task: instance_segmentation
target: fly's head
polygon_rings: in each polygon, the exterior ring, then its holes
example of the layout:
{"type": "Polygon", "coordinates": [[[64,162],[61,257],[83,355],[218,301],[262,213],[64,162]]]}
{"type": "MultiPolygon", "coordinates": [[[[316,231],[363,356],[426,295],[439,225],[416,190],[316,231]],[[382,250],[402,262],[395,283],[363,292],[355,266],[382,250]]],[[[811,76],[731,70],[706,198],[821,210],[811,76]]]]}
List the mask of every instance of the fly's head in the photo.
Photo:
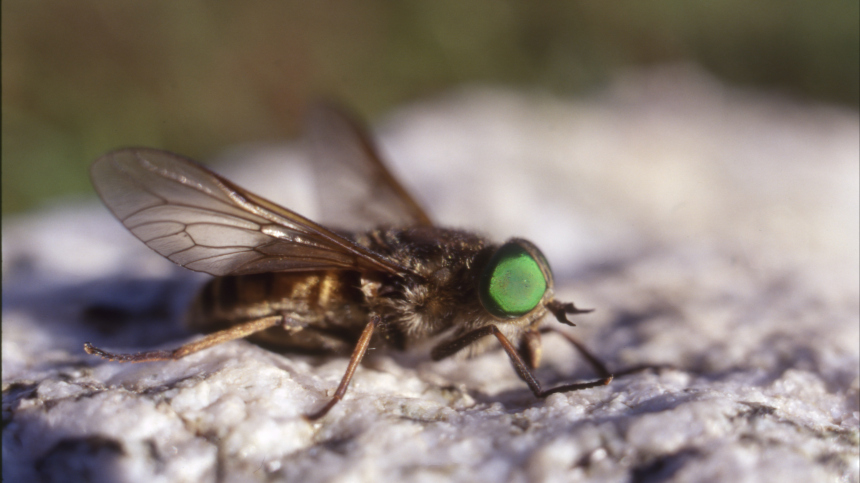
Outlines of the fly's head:
{"type": "Polygon", "coordinates": [[[499,247],[491,256],[479,278],[478,293],[481,306],[495,318],[518,325],[522,324],[527,325],[536,324],[548,312],[552,313],[558,321],[564,324],[574,326],[567,318],[567,314],[587,313],[593,311],[578,309],[571,303],[563,303],[554,299],[553,278],[549,265],[542,253],[535,245],[524,239],[514,238],[499,247]]]}

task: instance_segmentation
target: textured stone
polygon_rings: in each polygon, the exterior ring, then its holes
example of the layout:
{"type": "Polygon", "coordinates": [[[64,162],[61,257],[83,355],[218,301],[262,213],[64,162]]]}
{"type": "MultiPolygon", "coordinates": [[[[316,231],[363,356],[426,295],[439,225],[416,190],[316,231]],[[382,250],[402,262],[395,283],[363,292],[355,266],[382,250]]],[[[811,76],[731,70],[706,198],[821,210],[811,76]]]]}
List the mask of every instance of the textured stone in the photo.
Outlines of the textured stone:
{"type": "MultiPolygon", "coordinates": [[[[273,353],[243,341],[227,343],[176,362],[121,365],[85,355],[81,346],[85,340],[122,350],[174,347],[192,338],[178,321],[202,278],[175,268],[132,238],[97,202],[69,205],[3,223],[3,481],[433,481],[858,481],[860,416],[860,247],[860,130],[857,113],[727,88],[694,71],[678,66],[628,77],[593,99],[572,100],[472,88],[401,109],[377,127],[396,171],[442,224],[474,227],[500,241],[516,234],[540,245],[555,270],[560,299],[598,309],[569,329],[615,370],[642,364],[664,364],[672,367],[619,377],[610,386],[536,399],[516,376],[502,350],[492,350],[473,359],[430,362],[426,347],[407,354],[373,351],[358,371],[345,400],[314,425],[299,416],[322,405],[343,374],[346,359],[273,353]]],[[[302,150],[291,145],[236,150],[216,169],[254,191],[312,216],[306,171],[294,164],[302,150]]],[[[545,361],[537,376],[547,384],[594,376],[567,342],[552,333],[544,338],[545,361]]]]}

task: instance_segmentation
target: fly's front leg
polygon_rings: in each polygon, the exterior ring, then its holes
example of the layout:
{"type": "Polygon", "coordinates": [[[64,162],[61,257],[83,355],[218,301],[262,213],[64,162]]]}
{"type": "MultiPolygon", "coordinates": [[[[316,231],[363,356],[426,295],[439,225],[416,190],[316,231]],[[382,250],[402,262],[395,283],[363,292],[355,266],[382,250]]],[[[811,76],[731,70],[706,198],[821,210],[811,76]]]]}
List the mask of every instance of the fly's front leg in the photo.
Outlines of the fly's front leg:
{"type": "Polygon", "coordinates": [[[520,378],[526,382],[536,397],[543,398],[555,393],[572,391],[590,388],[609,384],[613,378],[610,374],[601,375],[601,379],[589,382],[564,385],[546,390],[543,389],[517,350],[513,345],[495,325],[489,325],[464,334],[460,337],[441,344],[432,350],[431,357],[435,360],[440,360],[453,354],[482,338],[489,335],[494,335],[499,341],[511,360],[515,370],[520,378]]]}
{"type": "Polygon", "coordinates": [[[560,335],[569,341],[582,355],[589,363],[598,375],[599,377],[606,378],[611,378],[621,374],[615,373],[616,374],[610,373],[604,363],[587,349],[584,344],[577,339],[560,330],[549,327],[540,328],[540,332],[544,333],[549,332],[554,332],[560,335]]]}
{"type": "Polygon", "coordinates": [[[351,356],[345,373],[335,393],[330,401],[317,412],[304,416],[305,420],[312,421],[321,418],[326,415],[335,404],[343,398],[350,383],[356,369],[366,353],[375,328],[380,324],[380,317],[376,314],[372,314],[369,321],[365,327],[351,356]]]}
{"type": "Polygon", "coordinates": [[[201,339],[184,345],[174,350],[160,350],[126,354],[108,352],[94,346],[88,342],[84,344],[84,349],[88,354],[97,355],[108,360],[118,362],[130,362],[134,363],[143,362],[177,360],[188,355],[231,340],[243,338],[283,323],[284,317],[280,315],[276,315],[252,320],[231,327],[208,335],[201,339]]]}
{"type": "Polygon", "coordinates": [[[619,377],[649,370],[660,371],[669,369],[674,370],[679,369],[675,366],[670,364],[643,364],[630,367],[610,373],[604,364],[585,347],[580,341],[564,332],[550,327],[546,327],[539,330],[543,333],[552,331],[557,333],[562,336],[575,346],[601,377],[609,377],[607,376],[619,377]]]}

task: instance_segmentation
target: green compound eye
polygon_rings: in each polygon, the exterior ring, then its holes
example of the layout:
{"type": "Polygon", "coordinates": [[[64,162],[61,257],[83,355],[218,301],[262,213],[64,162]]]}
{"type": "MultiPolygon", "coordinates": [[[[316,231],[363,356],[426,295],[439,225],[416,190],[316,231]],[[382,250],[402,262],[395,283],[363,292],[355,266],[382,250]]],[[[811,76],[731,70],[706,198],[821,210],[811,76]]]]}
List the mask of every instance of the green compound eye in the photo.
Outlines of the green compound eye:
{"type": "Polygon", "coordinates": [[[542,298],[547,288],[547,282],[539,264],[522,246],[514,242],[510,242],[499,248],[491,258],[481,277],[479,291],[481,303],[492,314],[499,317],[513,317],[525,314],[535,308],[542,298]]]}

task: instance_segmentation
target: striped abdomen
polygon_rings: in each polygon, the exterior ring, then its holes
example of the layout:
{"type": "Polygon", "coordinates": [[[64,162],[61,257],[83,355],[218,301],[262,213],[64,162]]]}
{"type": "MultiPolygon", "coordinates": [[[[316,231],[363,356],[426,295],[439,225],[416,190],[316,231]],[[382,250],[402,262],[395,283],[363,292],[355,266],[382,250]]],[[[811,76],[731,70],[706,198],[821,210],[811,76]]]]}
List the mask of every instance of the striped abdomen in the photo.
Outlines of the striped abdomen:
{"type": "Polygon", "coordinates": [[[224,329],[241,322],[274,315],[283,315],[287,329],[276,327],[254,335],[251,339],[264,345],[297,350],[343,352],[349,353],[367,321],[367,313],[363,305],[363,296],[359,288],[358,273],[347,271],[322,271],[318,272],[279,272],[249,275],[218,277],[206,284],[198,295],[188,314],[188,325],[192,330],[208,333],[224,329]]]}

